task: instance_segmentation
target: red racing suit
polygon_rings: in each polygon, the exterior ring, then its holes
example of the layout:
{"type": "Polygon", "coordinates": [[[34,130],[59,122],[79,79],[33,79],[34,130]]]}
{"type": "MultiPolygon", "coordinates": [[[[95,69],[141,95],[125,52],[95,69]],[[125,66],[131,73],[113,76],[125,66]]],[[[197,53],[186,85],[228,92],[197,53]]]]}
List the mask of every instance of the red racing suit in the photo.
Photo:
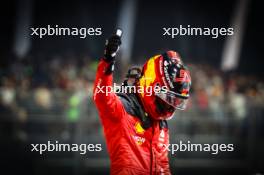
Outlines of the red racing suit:
{"type": "Polygon", "coordinates": [[[142,128],[143,123],[138,116],[132,115],[128,112],[129,104],[125,106],[120,97],[113,92],[106,94],[105,90],[112,85],[113,78],[112,73],[108,74],[104,73],[109,69],[110,63],[105,62],[103,59],[99,63],[94,86],[93,97],[99,112],[100,118],[103,128],[111,164],[110,171],[112,175],[143,175],[170,174],[167,146],[169,142],[169,131],[166,123],[165,127],[161,127],[160,121],[156,120],[157,121],[152,120],[150,126],[146,129],[142,128]]]}

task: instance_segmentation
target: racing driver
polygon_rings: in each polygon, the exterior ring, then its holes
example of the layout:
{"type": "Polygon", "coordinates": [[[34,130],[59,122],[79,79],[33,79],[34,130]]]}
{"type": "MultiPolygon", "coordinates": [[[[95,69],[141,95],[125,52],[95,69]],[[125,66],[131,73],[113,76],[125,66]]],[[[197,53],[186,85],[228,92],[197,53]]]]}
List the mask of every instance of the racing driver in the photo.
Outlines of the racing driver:
{"type": "Polygon", "coordinates": [[[127,78],[135,80],[132,85],[139,89],[140,86],[143,90],[134,92],[124,93],[114,93],[116,92],[105,93],[105,90],[112,86],[113,80],[113,73],[115,61],[115,57],[121,44],[121,35],[114,34],[106,41],[104,55],[100,60],[97,70],[94,86],[93,97],[99,112],[100,119],[102,124],[106,141],[111,164],[110,171],[111,175],[142,175],[171,174],[169,167],[168,151],[169,137],[169,133],[167,121],[172,118],[176,110],[185,110],[189,96],[189,92],[191,84],[191,80],[189,72],[183,63],[178,53],[174,51],[168,51],[163,54],[154,56],[147,60],[142,69],[130,69],[127,78]],[[152,87],[151,94],[146,94],[147,87],[152,87]],[[161,89],[158,93],[156,89],[161,89]]]}

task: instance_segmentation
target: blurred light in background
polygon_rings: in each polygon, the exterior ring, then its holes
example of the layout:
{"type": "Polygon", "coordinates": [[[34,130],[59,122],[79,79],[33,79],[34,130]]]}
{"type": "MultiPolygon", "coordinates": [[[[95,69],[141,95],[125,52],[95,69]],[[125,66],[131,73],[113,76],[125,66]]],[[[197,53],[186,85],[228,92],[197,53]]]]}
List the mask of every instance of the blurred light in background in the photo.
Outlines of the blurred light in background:
{"type": "Polygon", "coordinates": [[[17,9],[16,14],[16,20],[14,38],[15,38],[14,45],[14,52],[18,58],[21,58],[25,56],[28,52],[30,48],[31,45],[30,31],[31,33],[30,29],[32,21],[32,17],[33,7],[32,0],[18,0],[16,6],[17,9]]]}
{"type": "Polygon", "coordinates": [[[229,70],[236,69],[237,68],[239,63],[242,46],[243,42],[243,38],[246,25],[247,16],[249,7],[249,1],[251,0],[238,0],[236,6],[236,8],[233,15],[231,25],[232,26],[229,26],[234,28],[234,35],[228,36],[227,35],[226,40],[224,44],[224,49],[222,55],[222,60],[221,67],[223,71],[227,71],[229,70]]]}
{"type": "Polygon", "coordinates": [[[135,21],[137,10],[137,0],[124,0],[120,9],[119,17],[118,20],[118,24],[117,26],[121,28],[123,30],[122,43],[121,51],[122,61],[127,63],[128,62],[130,61],[132,53],[133,47],[134,36],[135,30],[135,21]]]}

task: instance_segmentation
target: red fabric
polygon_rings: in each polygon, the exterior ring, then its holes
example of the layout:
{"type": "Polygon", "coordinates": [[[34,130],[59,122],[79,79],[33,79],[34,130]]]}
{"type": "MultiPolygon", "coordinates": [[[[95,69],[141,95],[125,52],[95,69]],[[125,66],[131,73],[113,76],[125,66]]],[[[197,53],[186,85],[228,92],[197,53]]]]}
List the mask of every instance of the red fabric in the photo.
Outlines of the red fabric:
{"type": "Polygon", "coordinates": [[[98,109],[101,122],[103,126],[105,138],[106,138],[107,147],[111,162],[111,166],[110,170],[112,175],[145,175],[149,174],[153,175],[160,174],[170,174],[167,146],[169,141],[169,133],[168,128],[161,129],[159,126],[159,121],[153,121],[153,125],[145,131],[142,127],[141,122],[138,118],[127,113],[119,98],[114,92],[107,95],[104,93],[96,93],[98,90],[97,86],[111,86],[113,79],[112,75],[105,75],[104,72],[107,68],[110,65],[104,61],[100,61],[97,72],[94,88],[94,100],[98,109]]]}

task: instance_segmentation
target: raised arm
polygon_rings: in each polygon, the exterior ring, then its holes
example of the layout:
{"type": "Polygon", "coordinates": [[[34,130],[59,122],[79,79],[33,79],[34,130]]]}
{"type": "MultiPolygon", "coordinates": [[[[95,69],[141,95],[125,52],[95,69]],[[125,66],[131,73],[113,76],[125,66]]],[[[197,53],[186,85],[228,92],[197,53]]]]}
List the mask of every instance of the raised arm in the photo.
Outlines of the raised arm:
{"type": "Polygon", "coordinates": [[[112,35],[106,42],[104,54],[104,57],[100,59],[100,61],[97,70],[93,93],[93,98],[97,107],[99,111],[101,119],[102,118],[107,117],[111,118],[115,118],[117,119],[120,115],[121,117],[120,113],[123,109],[122,103],[115,93],[111,91],[113,82],[113,73],[116,53],[117,53],[121,44],[121,35],[120,30],[117,30],[116,34],[112,35]]]}

